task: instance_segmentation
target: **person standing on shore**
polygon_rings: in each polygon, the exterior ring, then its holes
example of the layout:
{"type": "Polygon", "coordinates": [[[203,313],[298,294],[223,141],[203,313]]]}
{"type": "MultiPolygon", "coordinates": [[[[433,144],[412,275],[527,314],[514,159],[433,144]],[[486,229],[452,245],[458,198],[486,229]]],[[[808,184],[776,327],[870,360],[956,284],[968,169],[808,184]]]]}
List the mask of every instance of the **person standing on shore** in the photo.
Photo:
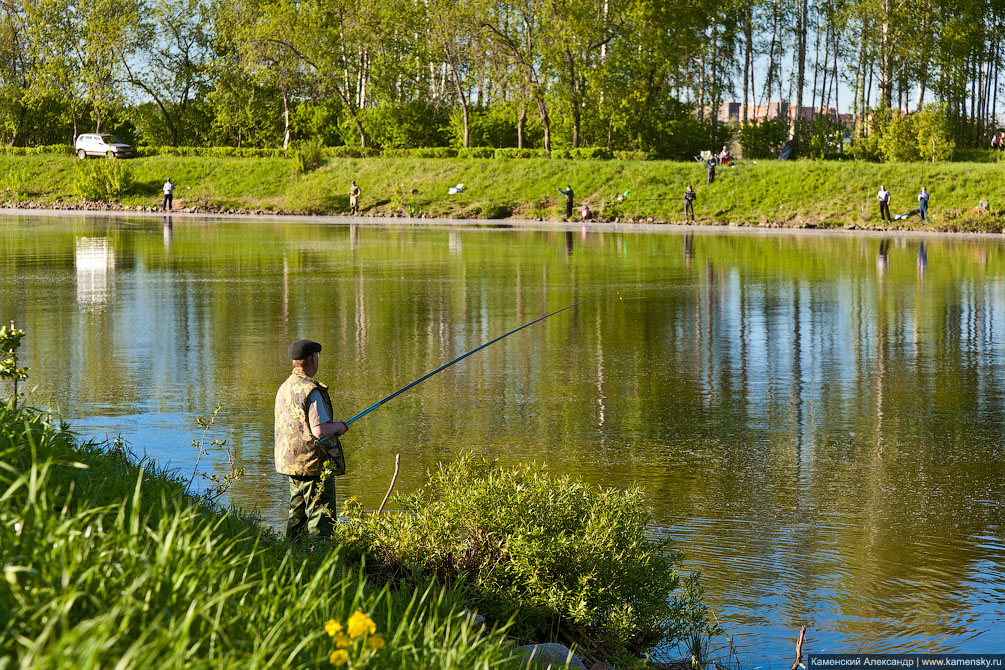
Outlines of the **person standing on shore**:
{"type": "Polygon", "coordinates": [[[558,191],[566,196],[566,213],[565,215],[566,219],[571,220],[572,216],[574,200],[574,194],[571,185],[567,185],[566,190],[558,189],[558,191]]]}
{"type": "Polygon", "coordinates": [[[928,215],[928,210],[930,195],[922,185],[919,195],[918,193],[919,210],[920,220],[923,222],[930,221],[930,217],[928,215]]]}
{"type": "Polygon", "coordinates": [[[690,222],[695,220],[693,204],[696,200],[696,193],[694,192],[691,184],[687,184],[683,197],[685,212],[685,221],[690,222]]]}
{"type": "Polygon", "coordinates": [[[174,185],[171,179],[169,177],[163,185],[163,195],[162,210],[167,211],[172,209],[174,185]]]}
{"type": "Polygon", "coordinates": [[[349,192],[350,215],[355,215],[359,213],[358,200],[361,193],[361,189],[357,185],[353,179],[349,192]]]}
{"type": "Polygon", "coordinates": [[[713,157],[709,158],[707,162],[707,185],[710,185],[714,182],[716,169],[716,159],[713,155],[713,157]]]}
{"type": "Polygon", "coordinates": [[[344,474],[344,459],[338,437],[348,431],[347,423],[332,420],[333,410],[327,386],[313,378],[319,368],[319,355],[323,346],[315,341],[302,339],[293,342],[287,350],[293,366],[291,374],[278,390],[275,401],[274,435],[275,439],[274,455],[276,471],[289,477],[289,503],[287,540],[299,541],[304,535],[313,540],[331,537],[337,511],[335,486],[332,480],[322,476],[327,466],[331,466],[335,475],[344,474]],[[326,444],[321,441],[333,436],[326,444]]]}
{"type": "Polygon", "coordinates": [[[891,198],[891,193],[886,189],[885,185],[881,185],[880,189],[877,195],[879,202],[881,221],[892,221],[889,207],[891,198]]]}

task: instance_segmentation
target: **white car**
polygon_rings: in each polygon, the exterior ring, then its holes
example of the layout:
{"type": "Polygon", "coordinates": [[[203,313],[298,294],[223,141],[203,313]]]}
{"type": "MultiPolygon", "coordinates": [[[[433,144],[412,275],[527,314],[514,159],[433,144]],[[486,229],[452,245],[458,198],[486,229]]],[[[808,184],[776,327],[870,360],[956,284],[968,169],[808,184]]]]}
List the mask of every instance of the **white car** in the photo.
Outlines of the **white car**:
{"type": "Polygon", "coordinates": [[[77,158],[84,159],[90,156],[105,156],[111,159],[132,157],[136,155],[135,149],[130,145],[123,143],[112,134],[81,134],[76,138],[75,147],[77,158]]]}

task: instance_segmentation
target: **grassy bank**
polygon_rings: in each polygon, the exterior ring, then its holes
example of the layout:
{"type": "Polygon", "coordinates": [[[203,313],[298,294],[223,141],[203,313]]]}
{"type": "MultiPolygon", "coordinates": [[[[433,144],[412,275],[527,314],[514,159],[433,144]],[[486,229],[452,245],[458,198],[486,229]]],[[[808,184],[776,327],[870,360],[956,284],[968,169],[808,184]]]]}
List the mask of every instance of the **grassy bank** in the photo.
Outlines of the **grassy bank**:
{"type": "Polygon", "coordinates": [[[0,583],[0,668],[310,668],[337,665],[378,668],[517,668],[510,658],[512,645],[499,634],[481,635],[480,627],[461,614],[450,593],[436,588],[391,589],[374,586],[332,552],[291,547],[251,519],[237,514],[221,515],[186,494],[184,482],[146,462],[144,469],[121,451],[83,444],[47,423],[44,415],[0,405],[0,557],[4,578],[0,583]],[[380,643],[370,633],[343,647],[345,658],[332,658],[339,640],[325,629],[331,619],[354,631],[350,617],[359,610],[371,617],[380,643]]]}
{"type": "Polygon", "coordinates": [[[430,484],[405,499],[406,514],[372,515],[352,500],[345,506],[349,517],[332,540],[292,545],[240,510],[227,512],[205,499],[188,494],[187,481],[147,460],[138,461],[118,444],[85,443],[38,411],[14,407],[0,402],[0,670],[8,668],[240,668],[314,668],[346,665],[354,668],[463,670],[521,668],[519,644],[558,640],[570,644],[585,660],[616,660],[619,667],[642,670],[647,650],[664,659],[685,642],[718,633],[704,605],[698,576],[679,572],[683,557],[666,537],[649,538],[650,515],[641,490],[598,490],[570,477],[549,477],[540,466],[506,470],[492,462],[467,457],[430,475],[430,484]],[[484,627],[465,608],[483,613],[484,627]]]}
{"type": "MultiPolygon", "coordinates": [[[[162,182],[170,176],[177,185],[175,207],[205,211],[230,210],[339,215],[348,211],[348,184],[354,178],[364,191],[361,200],[364,215],[404,214],[408,216],[560,219],[564,212],[564,198],[555,189],[568,183],[574,187],[578,204],[587,203],[606,220],[682,221],[681,195],[687,183],[693,183],[699,196],[696,208],[699,224],[839,227],[880,223],[875,193],[883,182],[893,194],[893,214],[906,213],[916,208],[916,194],[923,183],[931,193],[932,229],[1001,232],[1005,218],[1005,163],[944,163],[884,164],[814,161],[748,161],[719,171],[714,185],[705,186],[705,167],[698,163],[617,160],[393,158],[333,159],[313,172],[297,175],[292,159],[179,157],[160,155],[128,161],[132,183],[117,200],[125,207],[158,205],[162,182]],[[981,198],[990,201],[991,214],[976,214],[971,211],[981,198]],[[466,187],[460,194],[450,195],[447,189],[460,183],[466,187]],[[631,190],[624,203],[615,202],[615,195],[631,190]]],[[[0,189],[6,189],[5,201],[47,205],[80,203],[73,187],[81,162],[65,155],[0,156],[0,189]]],[[[896,226],[919,227],[917,216],[896,226]]]]}

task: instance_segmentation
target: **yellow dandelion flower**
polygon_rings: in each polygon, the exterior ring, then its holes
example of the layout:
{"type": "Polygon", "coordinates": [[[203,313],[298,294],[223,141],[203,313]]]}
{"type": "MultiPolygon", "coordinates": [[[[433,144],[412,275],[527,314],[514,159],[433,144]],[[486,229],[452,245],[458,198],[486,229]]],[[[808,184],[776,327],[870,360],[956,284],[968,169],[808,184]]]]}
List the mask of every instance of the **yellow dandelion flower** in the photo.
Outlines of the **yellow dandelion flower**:
{"type": "Polygon", "coordinates": [[[344,648],[348,647],[352,645],[352,639],[343,632],[338,632],[335,637],[335,643],[338,648],[344,648]]]}
{"type": "Polygon", "coordinates": [[[332,653],[329,660],[331,664],[336,665],[343,665],[349,663],[349,654],[346,650],[342,649],[338,649],[332,653]]]}
{"type": "Polygon", "coordinates": [[[371,649],[380,649],[384,647],[385,643],[384,639],[378,635],[374,635],[369,637],[366,641],[366,646],[371,649]]]}
{"type": "Polygon", "coordinates": [[[359,637],[367,633],[373,634],[376,630],[376,626],[373,620],[361,611],[358,611],[349,617],[347,624],[347,631],[350,637],[354,638],[359,637]]]}
{"type": "Polygon", "coordinates": [[[331,618],[325,625],[325,629],[329,636],[333,637],[339,632],[343,630],[342,624],[338,622],[331,618]]]}

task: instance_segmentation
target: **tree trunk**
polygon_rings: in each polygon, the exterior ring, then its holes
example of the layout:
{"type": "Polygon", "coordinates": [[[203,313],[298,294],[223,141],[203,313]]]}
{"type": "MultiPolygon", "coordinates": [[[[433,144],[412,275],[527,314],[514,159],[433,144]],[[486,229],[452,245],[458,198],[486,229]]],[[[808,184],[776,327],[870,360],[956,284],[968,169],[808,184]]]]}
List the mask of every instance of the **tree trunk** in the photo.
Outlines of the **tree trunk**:
{"type": "MultiPolygon", "coordinates": [[[[281,94],[283,106],[284,130],[283,141],[283,149],[286,150],[289,148],[290,138],[290,123],[289,100],[288,91],[285,87],[281,89],[281,94]]],[[[173,142],[171,146],[175,146],[173,142]]]]}
{"type": "Polygon", "coordinates": [[[991,115],[990,119],[992,128],[994,128],[998,113],[998,75],[1001,71],[1001,40],[995,35],[995,57],[994,61],[995,69],[995,76],[994,93],[991,104],[991,115]]]}
{"type": "Polygon", "coordinates": [[[744,31],[745,49],[744,72],[743,97],[743,123],[747,125],[749,118],[749,95],[752,91],[749,85],[753,75],[752,69],[753,55],[753,21],[752,12],[753,14],[752,2],[746,6],[745,15],[744,31]]]}
{"type": "Polygon", "coordinates": [[[817,100],[817,87],[820,70],[820,65],[819,61],[820,53],[820,41],[819,37],[820,31],[820,12],[818,8],[816,16],[814,39],[815,44],[813,83],[811,87],[811,107],[814,109],[814,117],[818,111],[817,100]]]}
{"type": "Polygon", "coordinates": [[[517,122],[517,147],[521,150],[524,146],[524,129],[526,118],[526,109],[525,104],[521,101],[517,122]]]}
{"type": "Polygon", "coordinates": [[[882,6],[883,20],[881,27],[880,52],[880,91],[882,103],[888,107],[892,107],[892,70],[891,41],[889,18],[891,11],[891,0],[883,0],[882,6]]]}
{"type": "Polygon", "coordinates": [[[445,53],[447,57],[455,87],[456,92],[461,103],[463,120],[463,147],[469,148],[469,98],[464,88],[457,66],[457,60],[446,37],[441,38],[445,53]]]}
{"type": "Polygon", "coordinates": [[[860,41],[859,50],[859,58],[856,75],[855,101],[853,107],[853,111],[855,115],[855,130],[857,135],[861,134],[866,107],[865,100],[865,71],[866,51],[865,26],[864,21],[859,36],[860,41]]]}
{"type": "Polygon", "coordinates": [[[806,30],[808,5],[806,0],[799,0],[797,7],[796,33],[797,51],[796,96],[795,94],[796,111],[795,126],[793,136],[795,148],[799,150],[800,134],[800,128],[802,124],[803,90],[805,82],[806,36],[806,30]]]}
{"type": "Polygon", "coordinates": [[[537,105],[543,128],[543,136],[544,150],[550,153],[551,149],[550,120],[546,105],[543,99],[539,97],[537,101],[537,105]]]}

